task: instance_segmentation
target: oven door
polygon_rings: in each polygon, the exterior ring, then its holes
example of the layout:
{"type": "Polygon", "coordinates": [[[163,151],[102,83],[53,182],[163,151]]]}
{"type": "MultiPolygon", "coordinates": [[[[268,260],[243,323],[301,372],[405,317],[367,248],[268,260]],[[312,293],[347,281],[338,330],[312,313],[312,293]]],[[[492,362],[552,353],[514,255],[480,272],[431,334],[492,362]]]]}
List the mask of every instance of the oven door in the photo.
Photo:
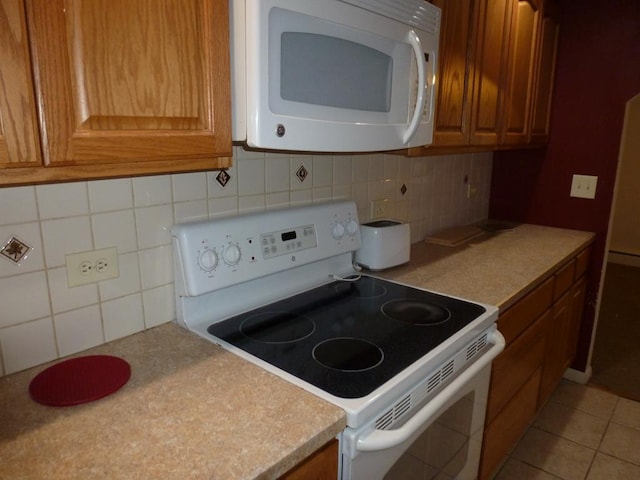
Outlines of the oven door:
{"type": "Polygon", "coordinates": [[[461,479],[477,479],[492,359],[504,348],[504,338],[496,331],[494,335],[494,345],[481,357],[413,415],[389,430],[378,430],[369,425],[356,430],[347,428],[342,436],[342,480],[404,480],[442,478],[461,479]]]}

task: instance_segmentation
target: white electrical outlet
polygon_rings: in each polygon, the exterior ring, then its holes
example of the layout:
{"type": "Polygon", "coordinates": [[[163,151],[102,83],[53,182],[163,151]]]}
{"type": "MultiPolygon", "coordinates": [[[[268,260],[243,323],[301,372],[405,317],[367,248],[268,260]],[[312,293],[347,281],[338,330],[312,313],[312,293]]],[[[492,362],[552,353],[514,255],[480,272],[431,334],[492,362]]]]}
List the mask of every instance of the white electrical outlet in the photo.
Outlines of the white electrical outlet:
{"type": "Polygon", "coordinates": [[[594,199],[595,197],[598,177],[596,176],[582,175],[574,174],[572,178],[572,182],[570,194],[571,197],[574,197],[590,199],[594,199]]]}
{"type": "Polygon", "coordinates": [[[66,255],[67,282],[69,287],[77,286],[117,277],[119,276],[118,259],[117,247],[110,247],[104,249],[75,253],[66,255]]]}
{"type": "Polygon", "coordinates": [[[391,202],[387,199],[383,199],[379,200],[373,200],[371,203],[371,210],[370,215],[371,219],[382,218],[389,218],[392,214],[392,207],[391,202]]]}

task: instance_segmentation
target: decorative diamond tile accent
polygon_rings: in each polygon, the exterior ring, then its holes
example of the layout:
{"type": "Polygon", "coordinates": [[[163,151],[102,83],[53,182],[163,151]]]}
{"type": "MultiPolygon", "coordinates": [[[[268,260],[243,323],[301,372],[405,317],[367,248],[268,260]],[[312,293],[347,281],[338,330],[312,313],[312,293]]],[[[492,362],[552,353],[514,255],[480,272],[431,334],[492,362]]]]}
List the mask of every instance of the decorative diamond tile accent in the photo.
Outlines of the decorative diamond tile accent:
{"type": "Polygon", "coordinates": [[[224,188],[228,183],[231,179],[231,177],[229,173],[225,170],[221,170],[219,174],[216,177],[216,181],[224,188]]]}
{"type": "Polygon", "coordinates": [[[405,195],[408,189],[406,186],[406,184],[403,184],[400,190],[403,196],[405,195]]]}
{"type": "Polygon", "coordinates": [[[296,175],[298,178],[300,182],[304,182],[308,175],[308,172],[304,166],[305,165],[301,165],[297,171],[296,170],[296,175]]]}
{"type": "Polygon", "coordinates": [[[25,242],[21,240],[13,234],[4,244],[0,250],[0,255],[17,265],[19,265],[21,261],[25,260],[33,248],[25,242]]]}

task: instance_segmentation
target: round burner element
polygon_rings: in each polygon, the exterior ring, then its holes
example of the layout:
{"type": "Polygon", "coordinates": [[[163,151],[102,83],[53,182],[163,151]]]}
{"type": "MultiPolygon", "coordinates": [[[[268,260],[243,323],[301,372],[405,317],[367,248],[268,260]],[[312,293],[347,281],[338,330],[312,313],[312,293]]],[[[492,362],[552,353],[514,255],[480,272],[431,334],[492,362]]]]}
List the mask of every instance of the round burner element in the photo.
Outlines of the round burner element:
{"type": "Polygon", "coordinates": [[[341,294],[347,294],[359,298],[373,298],[385,295],[387,291],[384,286],[373,282],[368,282],[363,279],[355,282],[350,282],[346,281],[335,286],[336,291],[341,294]]]}
{"type": "Polygon", "coordinates": [[[375,368],[382,362],[384,355],[381,349],[373,343],[360,339],[348,337],[342,337],[323,341],[314,347],[313,352],[313,358],[320,364],[331,369],[348,372],[359,372],[375,368]]]}
{"type": "Polygon", "coordinates": [[[241,324],[239,328],[241,333],[246,336],[260,342],[277,344],[294,342],[307,338],[314,332],[316,327],[314,322],[306,316],[302,316],[288,311],[269,311],[253,315],[245,319],[241,324]]]}
{"type": "Polygon", "coordinates": [[[381,308],[382,313],[392,319],[415,325],[420,325],[429,326],[442,324],[451,318],[451,314],[449,310],[441,306],[431,303],[410,299],[397,299],[385,303],[381,308]]]}

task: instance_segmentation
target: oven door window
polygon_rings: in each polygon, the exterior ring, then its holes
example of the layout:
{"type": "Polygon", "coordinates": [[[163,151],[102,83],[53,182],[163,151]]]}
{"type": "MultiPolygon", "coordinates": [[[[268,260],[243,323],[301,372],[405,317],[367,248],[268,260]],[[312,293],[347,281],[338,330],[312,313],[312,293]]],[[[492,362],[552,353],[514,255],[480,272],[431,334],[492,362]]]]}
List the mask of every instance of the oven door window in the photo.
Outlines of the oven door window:
{"type": "Polygon", "coordinates": [[[474,456],[473,450],[480,447],[474,439],[472,428],[474,397],[476,392],[472,391],[459,400],[434,421],[414,442],[397,461],[385,476],[385,480],[409,480],[441,478],[456,478],[468,465],[468,459],[474,456]]]}

